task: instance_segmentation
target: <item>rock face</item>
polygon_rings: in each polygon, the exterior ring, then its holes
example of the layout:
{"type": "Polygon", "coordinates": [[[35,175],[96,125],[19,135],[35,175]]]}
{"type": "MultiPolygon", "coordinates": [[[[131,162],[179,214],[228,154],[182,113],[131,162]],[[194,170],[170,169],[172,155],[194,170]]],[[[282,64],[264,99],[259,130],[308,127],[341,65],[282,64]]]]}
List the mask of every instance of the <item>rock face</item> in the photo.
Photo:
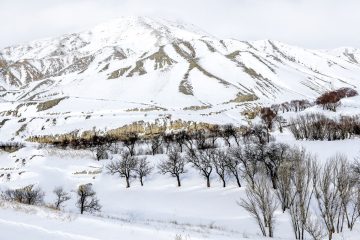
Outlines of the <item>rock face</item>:
{"type": "Polygon", "coordinates": [[[241,111],[260,104],[313,98],[330,89],[344,87],[358,88],[360,84],[360,50],[352,48],[343,48],[332,50],[309,50],[270,40],[248,42],[229,39],[219,39],[193,26],[145,17],[128,17],[118,19],[98,26],[88,31],[35,41],[25,45],[13,46],[0,50],[0,121],[9,119],[0,127],[6,138],[18,137],[22,138],[34,135],[90,130],[95,127],[110,130],[138,121],[155,122],[160,119],[180,119],[187,121],[218,123],[230,122],[241,123],[241,111]],[[26,118],[26,123],[16,123],[21,118],[26,118]]]}

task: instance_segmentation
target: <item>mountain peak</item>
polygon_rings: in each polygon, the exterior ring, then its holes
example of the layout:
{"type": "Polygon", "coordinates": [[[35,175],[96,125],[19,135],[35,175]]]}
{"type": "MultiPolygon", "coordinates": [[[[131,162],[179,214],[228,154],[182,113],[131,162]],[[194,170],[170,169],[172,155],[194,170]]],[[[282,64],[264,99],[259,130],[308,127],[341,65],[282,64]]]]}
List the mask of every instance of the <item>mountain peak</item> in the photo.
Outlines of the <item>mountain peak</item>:
{"type": "Polygon", "coordinates": [[[211,36],[200,29],[192,25],[183,23],[170,21],[160,18],[140,16],[132,16],[130,17],[122,17],[100,24],[89,30],[78,33],[66,34],[59,37],[36,40],[24,45],[11,46],[0,50],[0,57],[6,60],[15,61],[26,58],[27,59],[36,58],[36,59],[64,54],[69,54],[73,53],[77,55],[81,55],[96,51],[103,47],[114,47],[119,46],[124,49],[130,49],[134,52],[143,52],[152,48],[168,44],[179,39],[183,41],[189,41],[202,38],[204,36],[211,36]]]}

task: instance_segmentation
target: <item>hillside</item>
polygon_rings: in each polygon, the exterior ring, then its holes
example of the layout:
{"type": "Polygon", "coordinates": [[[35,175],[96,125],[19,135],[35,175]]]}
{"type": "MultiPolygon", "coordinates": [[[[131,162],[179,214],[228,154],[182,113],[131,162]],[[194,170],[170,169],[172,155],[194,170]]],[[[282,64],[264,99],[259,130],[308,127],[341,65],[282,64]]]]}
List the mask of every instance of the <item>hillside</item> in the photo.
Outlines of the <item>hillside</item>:
{"type": "Polygon", "coordinates": [[[88,31],[64,35],[59,37],[34,41],[24,45],[12,46],[0,50],[0,126],[3,139],[20,139],[35,135],[41,135],[98,129],[104,131],[116,128],[136,121],[168,123],[177,120],[216,123],[229,123],[240,124],[244,123],[243,111],[261,104],[289,101],[293,99],[312,99],[327,90],[342,87],[358,88],[360,72],[360,50],[352,48],[343,48],[332,50],[315,50],[305,49],[270,40],[250,42],[228,39],[219,39],[193,26],[145,17],[126,17],[99,25],[88,31]]]}

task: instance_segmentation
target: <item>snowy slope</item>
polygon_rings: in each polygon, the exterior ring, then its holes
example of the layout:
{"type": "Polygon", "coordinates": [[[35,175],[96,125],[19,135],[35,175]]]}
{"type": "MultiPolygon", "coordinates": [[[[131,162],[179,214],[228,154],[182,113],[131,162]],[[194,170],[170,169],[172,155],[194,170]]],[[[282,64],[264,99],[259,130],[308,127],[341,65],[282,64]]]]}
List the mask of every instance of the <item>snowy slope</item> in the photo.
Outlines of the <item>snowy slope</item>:
{"type": "Polygon", "coordinates": [[[305,49],[270,40],[247,42],[230,39],[219,39],[191,25],[171,22],[161,19],[142,17],[124,17],[99,25],[88,31],[66,35],[55,38],[33,41],[28,44],[8,47],[0,50],[0,121],[6,120],[1,129],[6,139],[21,138],[31,135],[41,135],[50,132],[59,133],[81,129],[88,130],[96,127],[103,130],[114,128],[139,120],[152,121],[163,119],[165,115],[172,120],[182,119],[186,120],[222,123],[227,122],[237,124],[242,122],[243,118],[240,113],[247,107],[253,107],[259,104],[289,101],[293,99],[312,99],[327,90],[342,87],[358,88],[360,84],[360,51],[352,48],[346,48],[331,50],[317,50],[305,49]],[[190,111],[195,107],[202,107],[202,111],[190,111]],[[49,107],[43,110],[41,103],[49,107]],[[256,100],[244,103],[250,99],[256,100]]]}
{"type": "MultiPolygon", "coordinates": [[[[28,144],[28,146],[14,153],[0,153],[1,163],[0,172],[5,175],[0,178],[0,189],[17,188],[32,184],[39,186],[46,192],[45,203],[51,203],[55,200],[52,191],[56,186],[63,186],[65,190],[71,194],[72,199],[64,204],[64,211],[56,211],[43,207],[29,206],[0,201],[0,231],[3,239],[22,239],[26,235],[28,240],[51,239],[108,240],[121,238],[135,240],[155,239],[180,240],[176,236],[182,236],[181,240],[215,239],[213,240],[248,239],[259,240],[268,238],[261,237],[261,233],[252,217],[243,209],[236,202],[245,197],[245,184],[242,178],[243,188],[238,188],[234,180],[230,180],[227,187],[223,188],[218,178],[212,173],[211,188],[206,188],[204,180],[196,170],[187,165],[188,172],[182,176],[182,188],[176,187],[176,179],[167,175],[162,175],[155,171],[146,179],[142,188],[137,178],[132,180],[130,189],[125,188],[125,181],[117,176],[107,175],[105,167],[111,160],[95,161],[91,152],[87,150],[64,150],[53,148],[36,148],[36,145],[28,144]],[[75,190],[79,184],[92,183],[102,206],[101,213],[93,215],[80,215],[75,205],[76,197],[75,190]],[[17,159],[25,159],[24,162],[17,159]]],[[[353,147],[360,144],[360,139],[352,139],[341,141],[296,141],[287,130],[283,134],[274,133],[278,141],[297,146],[305,147],[308,152],[317,156],[318,162],[323,163],[330,157],[338,153],[346,154],[350,160],[359,155],[358,149],[353,147]]],[[[278,209],[276,213],[275,240],[294,240],[289,214],[278,209]]],[[[335,234],[334,239],[356,240],[360,231],[359,224],[357,224],[352,232],[345,230],[340,234],[335,234]]],[[[166,156],[161,154],[147,157],[154,166],[166,156]]]]}

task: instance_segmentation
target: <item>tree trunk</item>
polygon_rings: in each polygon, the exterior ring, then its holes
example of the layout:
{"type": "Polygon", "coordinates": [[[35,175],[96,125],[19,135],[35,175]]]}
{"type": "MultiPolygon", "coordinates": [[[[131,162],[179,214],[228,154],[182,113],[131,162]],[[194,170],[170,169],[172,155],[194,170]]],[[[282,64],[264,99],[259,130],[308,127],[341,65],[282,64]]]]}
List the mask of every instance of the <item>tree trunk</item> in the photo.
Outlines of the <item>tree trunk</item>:
{"type": "Polygon", "coordinates": [[[328,233],[328,240],[332,240],[333,231],[331,229],[328,233]]]}
{"type": "Polygon", "coordinates": [[[140,177],[140,181],[142,187],[143,185],[143,177],[140,177]]]}
{"type": "Polygon", "coordinates": [[[231,147],[231,143],[230,143],[229,139],[225,139],[225,140],[228,145],[228,147],[231,147]]]}
{"type": "Polygon", "coordinates": [[[239,176],[235,175],[235,176],[237,183],[238,187],[241,187],[241,185],[240,181],[239,176]]]}
{"type": "Polygon", "coordinates": [[[126,177],[126,188],[129,188],[130,186],[130,184],[129,177],[126,177]]]}
{"type": "Polygon", "coordinates": [[[226,187],[226,183],[225,178],[222,178],[223,185],[224,189],[226,187]]]}
{"type": "Polygon", "coordinates": [[[176,177],[177,179],[178,187],[182,187],[181,186],[180,176],[178,174],[176,177]]]}
{"type": "Polygon", "coordinates": [[[84,202],[86,201],[82,200],[81,201],[80,211],[82,215],[84,211],[84,202]]]}
{"type": "Polygon", "coordinates": [[[268,228],[269,233],[269,237],[272,238],[273,236],[273,230],[272,225],[270,222],[268,228]]]}
{"type": "Polygon", "coordinates": [[[277,181],[276,176],[272,175],[271,178],[272,183],[273,187],[273,189],[277,189],[277,181]]]}
{"type": "Polygon", "coordinates": [[[210,188],[210,176],[208,176],[206,177],[207,183],[207,187],[210,188]]]}

